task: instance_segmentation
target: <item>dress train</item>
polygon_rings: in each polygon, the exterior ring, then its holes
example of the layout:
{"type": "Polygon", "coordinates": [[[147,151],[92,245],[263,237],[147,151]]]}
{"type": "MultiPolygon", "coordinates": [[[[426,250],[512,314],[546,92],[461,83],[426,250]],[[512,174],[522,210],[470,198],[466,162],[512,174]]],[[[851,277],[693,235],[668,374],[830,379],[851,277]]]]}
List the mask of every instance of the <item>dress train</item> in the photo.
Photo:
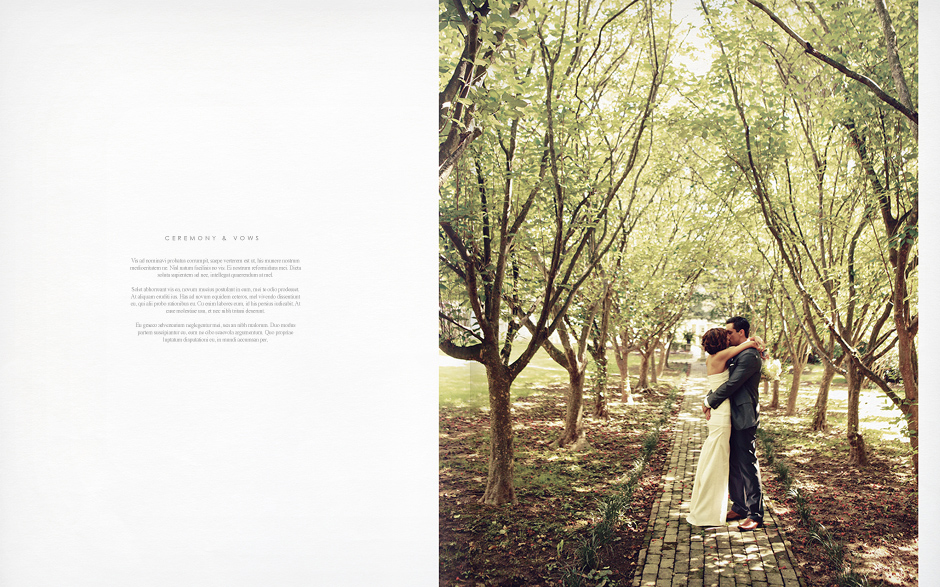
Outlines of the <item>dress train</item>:
{"type": "MultiPolygon", "coordinates": [[[[694,480],[690,510],[687,520],[690,524],[697,526],[715,526],[727,524],[725,519],[728,509],[728,489],[731,423],[730,400],[725,400],[718,407],[711,410],[711,416],[707,423],[708,435],[702,446],[694,480]]],[[[713,391],[728,379],[729,374],[727,370],[717,374],[708,375],[708,388],[713,391]]]]}

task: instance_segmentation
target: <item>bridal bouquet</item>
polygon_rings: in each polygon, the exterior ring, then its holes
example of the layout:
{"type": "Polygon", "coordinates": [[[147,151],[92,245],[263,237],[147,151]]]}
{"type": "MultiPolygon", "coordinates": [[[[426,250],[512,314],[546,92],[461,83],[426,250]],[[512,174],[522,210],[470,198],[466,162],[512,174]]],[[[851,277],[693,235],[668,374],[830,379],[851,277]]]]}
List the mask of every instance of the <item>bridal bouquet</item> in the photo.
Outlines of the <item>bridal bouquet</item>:
{"type": "Polygon", "coordinates": [[[761,379],[766,380],[777,380],[782,370],[782,366],[779,359],[775,359],[771,361],[764,361],[761,370],[761,379]]]}

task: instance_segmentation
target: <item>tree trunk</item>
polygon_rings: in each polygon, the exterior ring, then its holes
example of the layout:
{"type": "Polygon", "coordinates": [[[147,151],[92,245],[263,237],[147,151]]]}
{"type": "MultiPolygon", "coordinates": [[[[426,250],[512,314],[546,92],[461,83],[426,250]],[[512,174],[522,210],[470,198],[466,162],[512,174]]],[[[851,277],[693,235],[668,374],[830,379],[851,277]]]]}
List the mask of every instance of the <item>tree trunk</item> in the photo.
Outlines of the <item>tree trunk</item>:
{"type": "Polygon", "coordinates": [[[628,365],[629,359],[629,352],[622,353],[618,352],[616,356],[620,377],[620,389],[621,401],[630,404],[634,404],[629,376],[629,369],[628,365]]]}
{"type": "Polygon", "coordinates": [[[655,347],[650,350],[649,357],[649,371],[650,381],[652,385],[657,385],[658,381],[657,372],[656,348],[655,347]]]}
{"type": "Polygon", "coordinates": [[[607,361],[606,353],[602,351],[595,359],[595,363],[597,370],[597,377],[594,385],[595,395],[594,413],[598,418],[608,419],[609,415],[607,407],[606,390],[608,378],[607,361]]]}
{"type": "Polygon", "coordinates": [[[495,366],[487,365],[487,372],[490,402],[491,439],[487,485],[481,502],[491,505],[514,504],[518,503],[514,489],[513,478],[514,455],[513,450],[513,433],[511,417],[510,390],[512,381],[506,367],[500,364],[495,366]]]}
{"type": "Polygon", "coordinates": [[[815,413],[811,428],[815,431],[822,431],[827,429],[827,412],[828,396],[831,384],[836,372],[835,367],[829,364],[829,362],[825,362],[825,368],[821,382],[819,391],[814,409],[815,413]]]}
{"type": "Polygon", "coordinates": [[[808,356],[805,343],[799,345],[799,351],[792,356],[793,371],[790,390],[788,398],[787,410],[785,416],[792,416],[795,414],[796,404],[802,373],[807,363],[808,356]]]}
{"type": "MultiPolygon", "coordinates": [[[[606,394],[609,375],[608,369],[607,343],[609,336],[609,324],[612,307],[612,298],[613,288],[609,281],[605,280],[606,284],[604,297],[601,304],[601,317],[599,331],[593,330],[594,336],[594,344],[589,346],[597,369],[597,380],[595,384],[595,401],[594,412],[597,417],[607,420],[609,417],[606,394]]],[[[603,270],[599,266],[599,270],[603,273],[603,270]]]]}
{"type": "Polygon", "coordinates": [[[860,392],[863,377],[854,360],[850,360],[846,370],[847,374],[848,389],[847,422],[846,436],[850,449],[849,464],[854,466],[861,467],[868,465],[868,458],[866,446],[863,438],[859,433],[859,422],[860,392]]]}
{"type": "Polygon", "coordinates": [[[637,385],[638,389],[649,389],[649,382],[648,375],[650,359],[649,355],[641,350],[639,353],[640,355],[641,362],[639,370],[638,384],[637,385]]]}
{"type": "Polygon", "coordinates": [[[917,403],[906,403],[910,400],[905,400],[905,403],[901,406],[902,412],[906,417],[908,428],[910,442],[913,454],[913,462],[915,475],[919,472],[918,435],[918,428],[919,408],[917,403]]]}
{"type": "Polygon", "coordinates": [[[900,407],[906,417],[910,441],[913,452],[913,461],[915,473],[919,472],[918,461],[919,384],[916,346],[914,342],[914,336],[911,331],[910,324],[904,317],[905,312],[896,309],[900,302],[896,301],[895,318],[896,330],[898,337],[899,370],[902,378],[905,392],[905,398],[900,407]]]}
{"type": "Polygon", "coordinates": [[[658,383],[658,379],[662,377],[666,364],[668,360],[668,345],[661,347],[660,353],[660,358],[657,364],[656,380],[658,383]]]}
{"type": "Polygon", "coordinates": [[[772,383],[772,397],[771,401],[770,408],[779,408],[779,379],[775,379],[772,383]]]}
{"type": "Polygon", "coordinates": [[[565,427],[563,433],[553,445],[561,448],[567,447],[574,451],[589,450],[590,446],[586,439],[583,424],[583,388],[585,377],[585,369],[583,367],[569,370],[569,387],[567,399],[567,407],[565,419],[565,427]]]}
{"type": "MultiPolygon", "coordinates": [[[[875,8],[881,22],[887,49],[886,53],[899,101],[910,109],[914,109],[912,100],[898,55],[897,36],[886,7],[883,0],[874,0],[875,8]]],[[[919,137],[919,128],[917,123],[908,119],[908,123],[914,135],[916,141],[919,137]]]]}
{"type": "Polygon", "coordinates": [[[787,416],[792,416],[795,414],[796,400],[797,398],[802,375],[803,365],[799,364],[794,364],[787,404],[787,408],[785,414],[787,416]]]}

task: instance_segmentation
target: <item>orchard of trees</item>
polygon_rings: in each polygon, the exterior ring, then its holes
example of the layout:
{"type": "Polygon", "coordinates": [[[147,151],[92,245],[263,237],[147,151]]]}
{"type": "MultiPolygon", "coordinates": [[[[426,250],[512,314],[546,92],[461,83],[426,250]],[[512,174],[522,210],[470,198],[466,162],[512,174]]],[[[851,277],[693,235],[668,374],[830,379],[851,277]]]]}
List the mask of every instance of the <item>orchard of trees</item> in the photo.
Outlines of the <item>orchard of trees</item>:
{"type": "Polygon", "coordinates": [[[618,397],[605,396],[608,347],[624,372],[629,355],[640,356],[639,388],[650,384],[693,301],[705,295],[716,308],[718,322],[733,314],[747,315],[775,355],[792,363],[794,376],[785,400],[791,414],[800,388],[799,374],[811,354],[825,365],[813,428],[825,428],[828,385],[838,373],[846,378],[849,395],[845,441],[850,448],[848,466],[865,466],[870,452],[858,430],[860,389],[870,381],[903,412],[916,460],[918,420],[917,335],[918,224],[917,3],[913,0],[701,0],[697,7],[701,25],[692,31],[669,1],[603,0],[440,0],[439,186],[440,348],[448,356],[485,365],[490,399],[490,460],[483,501],[488,504],[515,503],[510,386],[541,348],[569,374],[564,425],[555,446],[575,450],[591,444],[584,411],[604,416],[606,401],[632,401],[631,381],[621,378],[618,397]],[[600,382],[587,390],[587,366],[594,361],[600,382]]]}

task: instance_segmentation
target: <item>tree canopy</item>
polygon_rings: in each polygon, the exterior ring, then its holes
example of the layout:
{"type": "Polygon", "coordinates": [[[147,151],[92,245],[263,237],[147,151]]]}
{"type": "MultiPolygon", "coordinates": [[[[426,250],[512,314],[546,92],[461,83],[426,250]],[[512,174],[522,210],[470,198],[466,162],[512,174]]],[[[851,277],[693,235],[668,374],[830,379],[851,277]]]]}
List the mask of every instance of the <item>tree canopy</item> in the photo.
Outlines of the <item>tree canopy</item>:
{"type": "MultiPolygon", "coordinates": [[[[700,0],[702,29],[691,34],[668,3],[648,1],[487,1],[478,6],[459,0],[440,1],[439,175],[440,185],[440,349],[452,357],[484,363],[490,383],[491,457],[485,502],[496,504],[516,501],[512,487],[512,426],[508,388],[542,346],[571,374],[568,425],[576,426],[589,337],[605,332],[601,346],[640,354],[645,374],[651,353],[676,336],[676,325],[690,314],[693,301],[707,299],[716,312],[748,315],[763,337],[796,365],[811,353],[850,381],[850,399],[865,379],[872,382],[904,412],[915,448],[917,425],[918,124],[917,105],[917,4],[913,1],[856,0],[789,3],[751,0],[700,0]],[[900,390],[885,379],[885,358],[895,356],[903,384],[900,390]],[[688,65],[696,54],[711,60],[707,71],[695,74],[688,65]]],[[[850,409],[848,436],[854,463],[864,463],[866,450],[853,426],[850,409]]]]}

